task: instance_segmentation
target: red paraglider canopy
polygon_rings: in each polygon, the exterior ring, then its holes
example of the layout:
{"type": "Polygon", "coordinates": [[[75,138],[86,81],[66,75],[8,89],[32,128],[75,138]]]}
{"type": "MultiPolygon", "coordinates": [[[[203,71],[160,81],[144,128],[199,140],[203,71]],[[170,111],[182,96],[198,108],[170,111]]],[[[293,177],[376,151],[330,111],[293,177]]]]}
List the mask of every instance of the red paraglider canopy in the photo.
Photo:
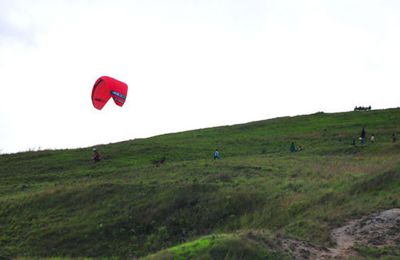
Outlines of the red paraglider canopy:
{"type": "Polygon", "coordinates": [[[101,76],[95,83],[93,87],[92,94],[92,103],[96,109],[101,110],[105,105],[111,97],[113,98],[115,103],[119,106],[123,106],[126,99],[128,87],[125,83],[110,77],[106,76],[101,76]]]}

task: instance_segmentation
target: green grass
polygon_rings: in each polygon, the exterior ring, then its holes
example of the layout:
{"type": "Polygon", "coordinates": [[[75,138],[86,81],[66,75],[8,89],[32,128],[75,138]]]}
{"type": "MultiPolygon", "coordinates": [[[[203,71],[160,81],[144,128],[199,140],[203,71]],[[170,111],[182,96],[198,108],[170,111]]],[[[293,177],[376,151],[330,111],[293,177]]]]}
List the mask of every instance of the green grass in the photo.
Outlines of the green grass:
{"type": "Polygon", "coordinates": [[[290,259],[290,255],[276,251],[267,245],[260,243],[250,237],[251,232],[248,234],[222,234],[202,237],[196,240],[189,242],[161,251],[156,254],[143,258],[148,260],[155,259],[225,259],[290,259]]]}
{"type": "MultiPolygon", "coordinates": [[[[391,133],[400,128],[400,109],[381,110],[328,114],[320,113],[303,116],[279,118],[245,124],[190,131],[97,146],[104,158],[98,165],[91,161],[91,148],[81,149],[29,152],[0,156],[0,258],[120,258],[139,257],[160,258],[247,259],[286,257],[283,253],[265,245],[277,234],[330,246],[329,233],[332,228],[342,225],[346,220],[381,210],[400,206],[400,143],[391,143],[391,133]],[[353,146],[351,140],[359,135],[364,125],[368,135],[375,133],[376,142],[353,146]],[[244,234],[244,230],[267,231],[271,235],[255,240],[244,234]],[[304,151],[291,154],[289,148],[292,141],[304,147],[304,151]],[[221,153],[222,160],[212,161],[212,152],[217,147],[221,153]],[[164,156],[168,159],[158,168],[151,162],[164,156]]],[[[359,249],[365,254],[376,254],[371,249],[359,249]]]]}

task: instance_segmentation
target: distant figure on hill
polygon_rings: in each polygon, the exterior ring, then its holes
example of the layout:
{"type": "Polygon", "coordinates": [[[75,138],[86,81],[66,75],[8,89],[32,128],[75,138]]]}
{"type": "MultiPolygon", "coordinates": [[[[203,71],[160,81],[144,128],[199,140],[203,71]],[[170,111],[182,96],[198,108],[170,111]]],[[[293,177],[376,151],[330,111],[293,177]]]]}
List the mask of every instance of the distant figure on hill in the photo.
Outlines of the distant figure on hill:
{"type": "Polygon", "coordinates": [[[296,152],[296,147],[294,143],[295,142],[292,142],[290,148],[290,152],[293,152],[291,153],[296,152]]]}
{"type": "Polygon", "coordinates": [[[397,140],[396,134],[394,131],[392,134],[392,141],[394,144],[397,140]]]}
{"type": "Polygon", "coordinates": [[[352,139],[352,145],[354,145],[355,147],[356,143],[356,138],[354,136],[352,139]]]}
{"type": "Polygon", "coordinates": [[[216,149],[213,154],[214,161],[216,159],[221,159],[220,154],[218,150],[219,149],[216,149]]]}
{"type": "Polygon", "coordinates": [[[366,133],[365,128],[364,126],[363,128],[360,136],[361,140],[361,143],[364,144],[365,144],[366,133]]]}
{"type": "Polygon", "coordinates": [[[93,158],[91,158],[95,161],[93,162],[99,162],[101,159],[100,153],[98,152],[96,148],[93,148],[93,158]]]}
{"type": "Polygon", "coordinates": [[[152,160],[152,164],[156,166],[157,167],[158,167],[163,164],[165,163],[166,159],[166,157],[164,156],[158,160],[152,160]]]}
{"type": "Polygon", "coordinates": [[[374,143],[375,141],[375,137],[373,133],[370,138],[371,143],[374,143]]]}

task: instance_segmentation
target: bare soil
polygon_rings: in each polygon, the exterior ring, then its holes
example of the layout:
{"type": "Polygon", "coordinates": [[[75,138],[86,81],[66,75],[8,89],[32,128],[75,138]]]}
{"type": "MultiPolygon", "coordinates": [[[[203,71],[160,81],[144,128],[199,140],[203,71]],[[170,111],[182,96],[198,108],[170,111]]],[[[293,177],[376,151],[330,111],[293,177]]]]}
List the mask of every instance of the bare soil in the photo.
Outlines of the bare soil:
{"type": "Polygon", "coordinates": [[[276,241],[276,245],[285,251],[291,252],[295,259],[344,259],[357,257],[357,253],[354,249],[355,246],[362,246],[380,248],[378,247],[400,245],[400,208],[392,209],[377,213],[358,219],[349,221],[346,225],[332,230],[331,237],[336,246],[332,248],[329,248],[302,241],[292,239],[280,238],[276,241]]]}

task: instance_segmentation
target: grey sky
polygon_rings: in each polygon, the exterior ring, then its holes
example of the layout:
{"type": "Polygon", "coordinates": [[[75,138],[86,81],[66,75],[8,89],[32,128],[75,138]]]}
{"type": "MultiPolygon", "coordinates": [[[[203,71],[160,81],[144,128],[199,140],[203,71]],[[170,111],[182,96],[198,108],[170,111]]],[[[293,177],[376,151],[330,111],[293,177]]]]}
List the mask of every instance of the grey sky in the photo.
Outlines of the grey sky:
{"type": "Polygon", "coordinates": [[[356,105],[370,105],[374,108],[397,107],[400,64],[400,3],[396,1],[357,1],[353,0],[319,1],[240,1],[236,0],[214,1],[155,1],[56,1],[0,0],[0,68],[2,100],[0,104],[0,149],[4,152],[15,152],[30,149],[81,147],[191,129],[246,122],[280,116],[303,114],[321,111],[330,112],[351,110],[356,105]],[[103,75],[111,76],[129,84],[127,103],[121,109],[110,102],[102,111],[94,110],[90,100],[91,89],[96,79],[103,75]]]}

